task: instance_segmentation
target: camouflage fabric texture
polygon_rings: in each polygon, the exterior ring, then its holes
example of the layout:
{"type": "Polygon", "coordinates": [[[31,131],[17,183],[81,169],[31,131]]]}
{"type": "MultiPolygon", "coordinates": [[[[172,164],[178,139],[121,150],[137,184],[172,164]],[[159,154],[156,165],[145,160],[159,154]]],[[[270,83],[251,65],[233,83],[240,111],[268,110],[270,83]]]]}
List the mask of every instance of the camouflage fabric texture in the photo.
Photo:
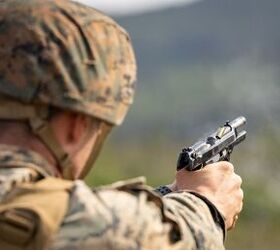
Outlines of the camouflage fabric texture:
{"type": "MultiPolygon", "coordinates": [[[[91,189],[82,181],[74,181],[69,197],[68,209],[59,228],[52,237],[49,249],[55,250],[62,249],[77,250],[98,249],[117,250],[127,249],[134,250],[151,249],[155,250],[174,249],[186,249],[190,250],[201,249],[209,250],[224,249],[222,230],[216,225],[206,204],[200,199],[193,195],[186,192],[182,193],[173,193],[162,198],[153,192],[151,188],[144,184],[144,180],[140,178],[121,182],[107,186],[91,189]]],[[[52,175],[45,160],[36,153],[19,148],[0,145],[0,166],[1,190],[6,190],[1,195],[1,202],[16,188],[27,182],[37,182],[52,175]],[[37,172],[37,176],[33,173],[37,172]]],[[[57,204],[58,209],[63,204],[57,204]]]]}
{"type": "Polygon", "coordinates": [[[24,103],[38,105],[42,104],[83,113],[100,119],[114,125],[121,125],[129,106],[133,100],[136,77],[136,62],[130,39],[126,31],[110,18],[95,9],[67,0],[2,0],[0,6],[0,94],[4,96],[18,100],[24,103]]]}

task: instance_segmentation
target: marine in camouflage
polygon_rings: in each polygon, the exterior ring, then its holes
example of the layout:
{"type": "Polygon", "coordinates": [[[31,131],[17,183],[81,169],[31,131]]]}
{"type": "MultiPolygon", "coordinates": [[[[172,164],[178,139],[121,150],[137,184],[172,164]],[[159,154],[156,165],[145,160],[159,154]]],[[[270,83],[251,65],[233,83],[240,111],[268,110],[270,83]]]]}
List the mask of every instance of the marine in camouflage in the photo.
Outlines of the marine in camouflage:
{"type": "MultiPolygon", "coordinates": [[[[75,2],[64,0],[0,0],[0,120],[26,121],[32,130],[47,146],[63,169],[63,178],[73,179],[71,173],[72,165],[55,139],[48,123],[50,112],[53,108],[81,113],[101,120],[107,133],[111,126],[121,124],[133,99],[136,79],[136,64],[134,54],[128,34],[110,18],[98,11],[75,2]]],[[[186,192],[169,194],[163,197],[158,196],[150,187],[146,186],[143,179],[125,181],[103,187],[91,189],[82,181],[67,181],[56,178],[49,163],[40,155],[25,148],[4,145],[0,145],[0,248],[5,250],[34,249],[138,249],[191,249],[223,249],[223,229],[213,218],[210,205],[197,196],[186,192]]]]}

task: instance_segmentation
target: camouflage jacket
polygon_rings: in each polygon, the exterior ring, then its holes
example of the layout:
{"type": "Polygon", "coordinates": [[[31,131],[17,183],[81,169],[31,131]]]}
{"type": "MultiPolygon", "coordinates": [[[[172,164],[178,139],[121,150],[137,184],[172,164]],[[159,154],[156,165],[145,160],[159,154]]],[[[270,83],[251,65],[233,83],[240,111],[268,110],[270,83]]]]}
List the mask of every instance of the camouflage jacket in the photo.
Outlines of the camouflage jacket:
{"type": "MultiPolygon", "coordinates": [[[[142,178],[138,179],[120,182],[107,186],[91,189],[84,182],[79,180],[72,182],[66,209],[62,221],[53,234],[48,249],[56,250],[61,249],[85,249],[117,249],[141,250],[146,249],[185,249],[189,250],[202,249],[224,249],[223,242],[223,233],[220,226],[214,221],[208,205],[203,200],[192,194],[186,192],[169,194],[163,197],[158,196],[151,188],[145,185],[142,178]]],[[[0,204],[19,186],[25,183],[35,183],[52,175],[48,163],[36,153],[19,148],[1,145],[0,150],[0,204]]],[[[61,204],[55,204],[58,210],[61,204]]]]}

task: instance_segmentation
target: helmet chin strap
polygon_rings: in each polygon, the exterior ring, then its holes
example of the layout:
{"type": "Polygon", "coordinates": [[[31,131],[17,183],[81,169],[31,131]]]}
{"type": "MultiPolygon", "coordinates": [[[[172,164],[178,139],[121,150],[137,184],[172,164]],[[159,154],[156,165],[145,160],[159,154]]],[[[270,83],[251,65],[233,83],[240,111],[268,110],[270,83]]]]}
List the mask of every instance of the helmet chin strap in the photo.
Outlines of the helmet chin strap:
{"type": "Polygon", "coordinates": [[[109,124],[104,122],[100,122],[99,127],[99,133],[97,136],[95,143],[93,147],[90,155],[84,167],[82,172],[79,177],[81,179],[85,177],[91,169],[97,158],[99,154],[105,140],[111,130],[113,126],[109,124]]]}
{"type": "Polygon", "coordinates": [[[58,140],[57,139],[48,121],[43,119],[40,117],[34,117],[29,120],[29,123],[31,127],[33,133],[39,137],[42,141],[49,149],[51,152],[55,157],[62,171],[62,175],[64,179],[73,180],[74,178],[73,173],[74,165],[71,160],[69,156],[62,147],[58,140]]]}

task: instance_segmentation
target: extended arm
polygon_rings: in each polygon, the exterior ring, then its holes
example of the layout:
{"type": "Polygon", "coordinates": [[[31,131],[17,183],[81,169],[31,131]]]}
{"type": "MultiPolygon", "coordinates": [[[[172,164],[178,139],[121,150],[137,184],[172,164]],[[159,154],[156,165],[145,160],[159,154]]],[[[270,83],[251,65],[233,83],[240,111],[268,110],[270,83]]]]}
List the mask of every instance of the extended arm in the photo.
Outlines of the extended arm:
{"type": "Polygon", "coordinates": [[[139,183],[125,183],[102,188],[92,191],[82,182],[78,181],[71,195],[71,199],[68,212],[61,228],[54,240],[51,249],[85,249],[151,249],[155,250],[174,249],[224,249],[223,244],[223,234],[221,229],[214,221],[207,205],[199,198],[186,192],[170,194],[163,198],[159,197],[149,188],[139,183]]]}

